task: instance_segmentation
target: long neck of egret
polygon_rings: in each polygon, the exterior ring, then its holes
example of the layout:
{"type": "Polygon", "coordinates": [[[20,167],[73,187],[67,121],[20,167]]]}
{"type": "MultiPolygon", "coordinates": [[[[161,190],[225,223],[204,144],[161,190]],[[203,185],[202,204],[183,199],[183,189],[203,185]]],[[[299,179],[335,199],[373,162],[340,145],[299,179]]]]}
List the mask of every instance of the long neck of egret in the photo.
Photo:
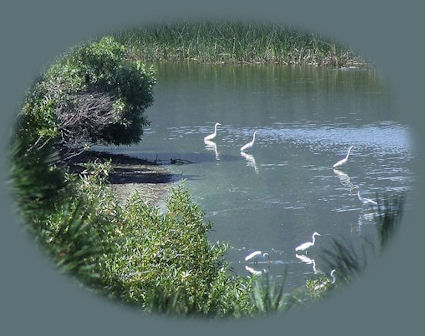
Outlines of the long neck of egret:
{"type": "Polygon", "coordinates": [[[348,151],[345,159],[347,160],[353,147],[350,147],[348,151]]]}
{"type": "Polygon", "coordinates": [[[332,278],[332,282],[330,283],[334,284],[336,282],[336,278],[334,274],[335,273],[335,269],[333,269],[330,274],[330,275],[332,278]]]}

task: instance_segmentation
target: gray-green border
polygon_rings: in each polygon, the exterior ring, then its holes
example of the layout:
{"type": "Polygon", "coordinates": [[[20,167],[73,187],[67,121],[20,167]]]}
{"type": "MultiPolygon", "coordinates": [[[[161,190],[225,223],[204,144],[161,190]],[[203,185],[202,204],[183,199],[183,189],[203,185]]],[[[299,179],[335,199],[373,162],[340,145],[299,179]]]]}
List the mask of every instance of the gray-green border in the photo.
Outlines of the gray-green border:
{"type": "Polygon", "coordinates": [[[340,41],[348,43],[372,59],[378,67],[381,76],[393,87],[398,99],[397,104],[412,129],[417,150],[415,192],[410,193],[411,210],[405,216],[402,230],[385,255],[356,283],[332,298],[298,313],[264,319],[229,321],[206,321],[170,319],[141,315],[100,298],[91,296],[51,268],[19,225],[5,183],[0,194],[1,218],[0,329],[3,335],[95,335],[148,334],[153,332],[218,334],[227,331],[237,334],[305,334],[310,333],[336,335],[382,334],[394,335],[419,333],[422,328],[423,304],[422,237],[425,229],[420,215],[424,186],[422,152],[423,134],[422,130],[423,120],[424,77],[423,8],[419,1],[313,0],[283,1],[222,0],[200,1],[191,0],[171,1],[158,0],[152,1],[87,1],[18,1],[3,1],[0,12],[0,28],[1,138],[2,154],[0,164],[4,181],[6,166],[6,148],[17,107],[25,91],[40,70],[49,64],[64,49],[103,32],[113,31],[132,24],[181,17],[232,17],[284,22],[328,34],[340,41]]]}

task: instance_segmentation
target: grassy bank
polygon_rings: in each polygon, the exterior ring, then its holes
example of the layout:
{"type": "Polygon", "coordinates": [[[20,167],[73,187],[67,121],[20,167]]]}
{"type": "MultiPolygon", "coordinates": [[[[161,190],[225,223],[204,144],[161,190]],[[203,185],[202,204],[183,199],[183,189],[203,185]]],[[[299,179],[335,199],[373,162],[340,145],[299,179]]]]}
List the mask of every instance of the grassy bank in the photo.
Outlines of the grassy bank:
{"type": "Polygon", "coordinates": [[[183,61],[192,61],[204,63],[261,63],[294,64],[311,64],[325,66],[344,66],[363,62],[358,56],[346,46],[334,42],[329,39],[319,35],[273,24],[230,22],[207,22],[180,22],[148,25],[134,28],[114,35],[118,41],[128,46],[130,57],[150,62],[183,61]]]}

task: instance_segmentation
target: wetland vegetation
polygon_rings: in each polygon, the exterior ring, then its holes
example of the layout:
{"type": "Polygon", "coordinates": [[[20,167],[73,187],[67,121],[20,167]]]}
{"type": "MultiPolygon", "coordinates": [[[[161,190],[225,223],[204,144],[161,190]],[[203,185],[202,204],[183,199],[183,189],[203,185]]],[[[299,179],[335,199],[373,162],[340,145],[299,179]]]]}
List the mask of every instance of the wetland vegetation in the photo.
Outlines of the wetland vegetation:
{"type": "MultiPolygon", "coordinates": [[[[154,205],[147,205],[142,194],[135,193],[122,202],[109,187],[113,168],[111,161],[91,158],[78,163],[78,170],[72,169],[71,162],[93,144],[130,144],[138,142],[149,122],[144,113],[153,102],[153,90],[156,80],[155,68],[144,63],[177,61],[250,63],[307,64],[341,66],[362,62],[349,49],[313,34],[303,33],[273,25],[230,23],[173,23],[148,26],[131,30],[77,46],[59,58],[32,86],[18,115],[10,152],[10,174],[13,190],[23,222],[54,264],[63,272],[69,274],[95,292],[120,300],[144,311],[208,317],[239,317],[281,311],[323,296],[340,282],[332,283],[329,276],[322,274],[295,291],[285,292],[284,282],[272,282],[270,277],[234,275],[225,255],[229,245],[224,242],[210,243],[208,234],[214,224],[206,220],[203,211],[193,200],[188,190],[181,186],[172,189],[166,203],[166,211],[162,212],[154,205]]],[[[337,276],[349,279],[353,273],[364,269],[353,262],[351,251],[341,248],[328,255],[329,266],[337,269],[337,276]]],[[[399,222],[402,200],[381,208],[383,213],[380,227],[381,245],[385,244],[399,222]]]]}
{"type": "Polygon", "coordinates": [[[285,27],[275,24],[217,21],[203,22],[180,22],[145,25],[114,34],[118,41],[128,46],[130,58],[151,62],[188,61],[195,62],[221,64],[226,63],[274,63],[284,65],[294,65],[307,64],[327,66],[342,66],[364,64],[363,60],[354,52],[347,47],[330,39],[315,33],[304,32],[291,27],[285,27]]]}

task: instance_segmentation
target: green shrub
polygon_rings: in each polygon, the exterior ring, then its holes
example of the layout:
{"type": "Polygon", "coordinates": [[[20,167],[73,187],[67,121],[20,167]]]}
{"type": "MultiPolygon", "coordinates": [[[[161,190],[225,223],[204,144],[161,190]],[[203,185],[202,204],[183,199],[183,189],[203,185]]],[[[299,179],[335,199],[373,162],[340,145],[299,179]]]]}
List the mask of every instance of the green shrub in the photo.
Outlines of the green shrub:
{"type": "Polygon", "coordinates": [[[121,223],[109,238],[108,245],[114,247],[103,260],[104,279],[109,279],[104,285],[110,289],[109,294],[120,299],[148,310],[174,314],[179,313],[201,315],[227,316],[242,311],[246,312],[250,305],[249,292],[249,279],[233,278],[228,271],[229,266],[223,257],[227,246],[219,243],[213,245],[209,243],[207,235],[210,225],[203,220],[203,212],[192,202],[187,190],[179,188],[173,190],[168,202],[168,210],[166,214],[160,214],[158,209],[147,206],[137,194],[130,198],[123,209],[121,223]]]}
{"type": "Polygon", "coordinates": [[[33,144],[42,137],[49,137],[55,140],[55,146],[61,150],[78,147],[83,144],[98,143],[130,144],[139,141],[143,131],[143,127],[149,123],[142,113],[153,103],[152,90],[155,81],[153,68],[146,66],[139,61],[131,61],[126,58],[126,48],[111,37],[105,37],[97,42],[89,42],[75,48],[61,58],[47,70],[45,74],[35,83],[31,92],[28,96],[18,119],[17,131],[19,136],[28,143],[33,144]]]}

